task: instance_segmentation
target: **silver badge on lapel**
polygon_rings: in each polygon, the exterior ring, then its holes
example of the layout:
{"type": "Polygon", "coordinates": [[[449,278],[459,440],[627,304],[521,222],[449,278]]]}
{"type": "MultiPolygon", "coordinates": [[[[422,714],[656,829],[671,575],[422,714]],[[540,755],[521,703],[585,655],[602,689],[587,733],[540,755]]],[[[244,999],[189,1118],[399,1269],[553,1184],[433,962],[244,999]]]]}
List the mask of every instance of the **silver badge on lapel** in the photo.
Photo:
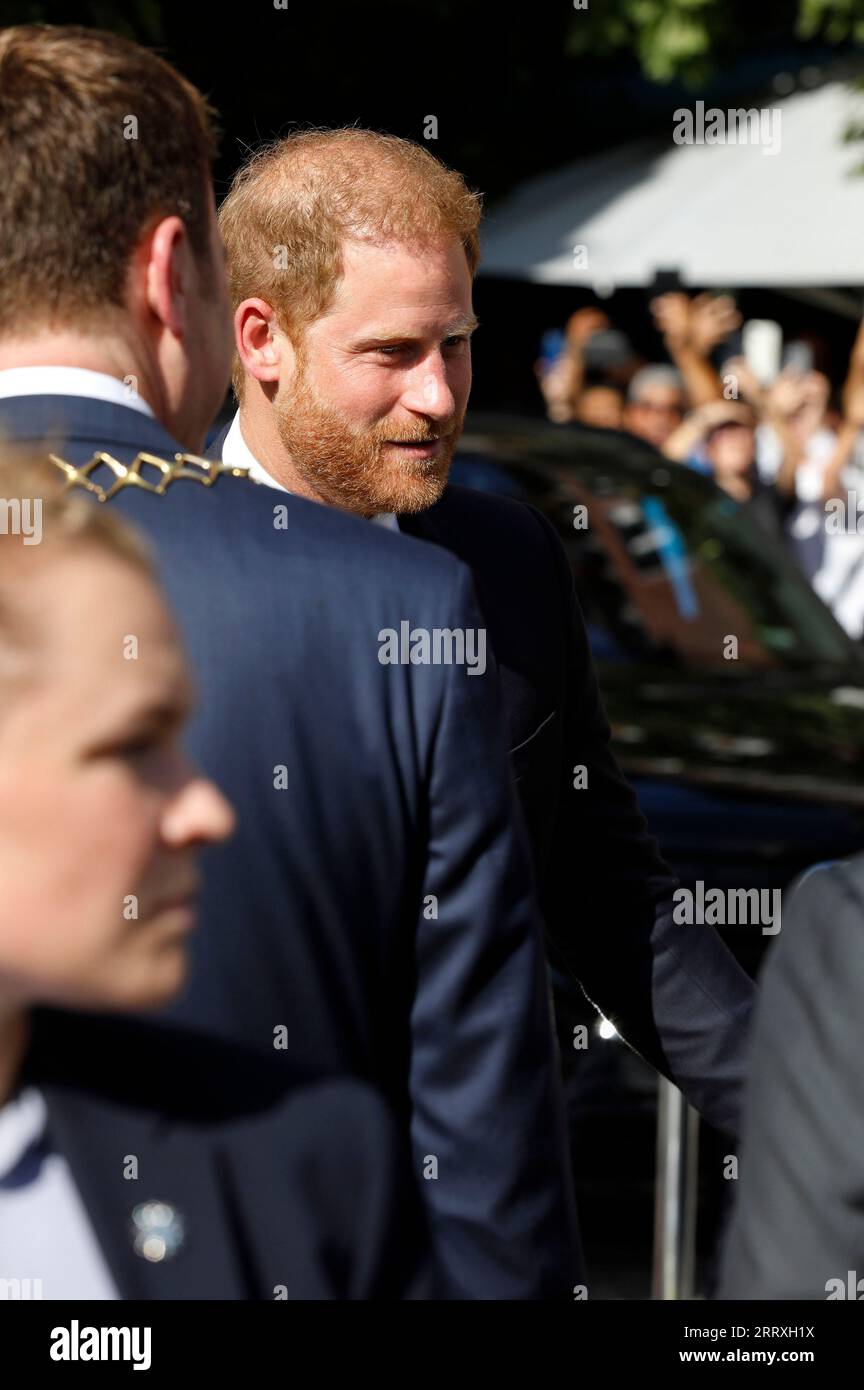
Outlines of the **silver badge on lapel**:
{"type": "Polygon", "coordinates": [[[175,1207],[166,1202],[151,1200],[137,1205],[132,1212],[133,1246],[136,1254],[150,1262],[156,1263],[173,1258],[181,1247],[185,1238],[184,1220],[175,1207]]]}

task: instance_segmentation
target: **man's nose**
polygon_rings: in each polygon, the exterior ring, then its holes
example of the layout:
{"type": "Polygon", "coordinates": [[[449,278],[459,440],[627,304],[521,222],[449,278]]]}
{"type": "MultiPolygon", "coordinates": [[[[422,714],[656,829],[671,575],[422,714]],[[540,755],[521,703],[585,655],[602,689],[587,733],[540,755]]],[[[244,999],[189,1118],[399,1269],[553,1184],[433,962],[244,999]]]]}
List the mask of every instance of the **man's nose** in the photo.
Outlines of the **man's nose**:
{"type": "Polygon", "coordinates": [[[214,783],[202,775],[194,772],[172,799],[164,812],[162,826],[163,840],[175,848],[196,844],[202,845],[220,843],[232,834],[236,825],[236,816],[231,804],[214,783]]]}
{"type": "Polygon", "coordinates": [[[447,420],[455,414],[455,399],[448,382],[444,363],[440,356],[426,360],[412,371],[402,396],[401,403],[407,410],[438,420],[447,420]]]}

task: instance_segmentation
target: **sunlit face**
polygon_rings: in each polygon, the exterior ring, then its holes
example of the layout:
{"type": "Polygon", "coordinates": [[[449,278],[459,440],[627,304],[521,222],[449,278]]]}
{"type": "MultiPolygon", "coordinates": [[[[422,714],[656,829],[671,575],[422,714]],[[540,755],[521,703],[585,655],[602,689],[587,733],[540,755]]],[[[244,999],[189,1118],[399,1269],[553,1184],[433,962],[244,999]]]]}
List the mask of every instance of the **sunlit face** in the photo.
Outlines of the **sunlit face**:
{"type": "Polygon", "coordinates": [[[288,380],[283,373],[275,401],[280,438],[296,470],[320,500],[367,516],[381,511],[414,512],[428,508],[441,495],[461,429],[471,384],[470,336],[476,324],[471,305],[471,280],[464,250],[458,242],[419,249],[393,243],[381,246],[349,240],[344,249],[344,274],[330,309],[306,330],[300,359],[288,380]]]}
{"type": "Polygon", "coordinates": [[[712,431],[706,444],[706,454],[712,465],[715,478],[722,485],[724,480],[735,478],[747,478],[755,465],[755,434],[752,426],[731,420],[712,431]]]}
{"type": "Polygon", "coordinates": [[[830,382],[822,373],[811,371],[806,373],[801,384],[802,401],[789,418],[788,427],[802,446],[807,444],[812,433],[822,424],[824,415],[828,405],[831,391],[830,382]]]}
{"type": "Polygon", "coordinates": [[[620,392],[611,387],[604,386],[588,387],[583,393],[579,401],[578,417],[579,423],[596,428],[621,429],[623,421],[623,399],[620,392]]]}
{"type": "Polygon", "coordinates": [[[624,416],[626,429],[649,442],[658,448],[662,447],[673,431],[682,422],[684,404],[682,394],[676,386],[657,384],[643,387],[638,400],[627,403],[624,416]]]}
{"type": "Polygon", "coordinates": [[[579,391],[580,368],[576,357],[568,352],[563,352],[553,361],[547,365],[540,363],[537,367],[537,378],[546,406],[549,419],[555,423],[569,423],[574,418],[579,391]]]}
{"type": "Polygon", "coordinates": [[[232,828],[233,812],[216,788],[193,770],[178,747],[178,736],[190,702],[188,677],[172,620],[155,586],[129,562],[88,549],[65,550],[32,564],[32,572],[21,577],[37,633],[33,651],[26,651],[20,681],[0,688],[0,997],[5,1001],[99,1008],[143,1008],[167,1001],[183,983],[186,966],[186,938],[194,923],[198,846],[225,838],[232,828]]]}

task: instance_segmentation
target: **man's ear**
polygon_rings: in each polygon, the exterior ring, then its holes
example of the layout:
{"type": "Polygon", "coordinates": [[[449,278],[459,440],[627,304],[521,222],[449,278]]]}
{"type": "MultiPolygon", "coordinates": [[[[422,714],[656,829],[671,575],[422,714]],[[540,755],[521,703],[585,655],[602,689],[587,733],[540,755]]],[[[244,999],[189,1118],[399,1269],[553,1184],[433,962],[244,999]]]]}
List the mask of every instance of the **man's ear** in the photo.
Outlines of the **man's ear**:
{"type": "Polygon", "coordinates": [[[190,295],[195,285],[191,248],[186,227],[181,218],[172,215],[161,220],[155,227],[140,249],[145,265],[145,292],[147,308],[176,338],[183,339],[187,328],[190,295]]]}
{"type": "Polygon", "coordinates": [[[256,381],[278,383],[283,375],[289,378],[293,374],[296,354],[290,340],[280,328],[273,308],[262,298],[249,298],[239,304],[234,314],[235,346],[244,371],[256,381]]]}

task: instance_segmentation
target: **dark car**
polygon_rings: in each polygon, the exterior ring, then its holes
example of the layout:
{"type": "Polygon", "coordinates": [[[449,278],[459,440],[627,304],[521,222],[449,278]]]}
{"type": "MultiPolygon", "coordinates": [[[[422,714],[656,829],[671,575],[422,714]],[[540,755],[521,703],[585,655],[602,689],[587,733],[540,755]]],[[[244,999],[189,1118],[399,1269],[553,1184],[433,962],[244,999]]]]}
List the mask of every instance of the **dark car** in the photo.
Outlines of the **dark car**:
{"type": "MultiPolygon", "coordinates": [[[[569,556],[618,756],[667,859],[687,887],[784,890],[795,876],[817,862],[850,856],[864,848],[864,656],[813,592],[780,539],[762,530],[758,521],[703,474],[665,460],[654,448],[628,434],[499,417],[470,417],[452,473],[453,482],[505,494],[535,506],[554,524],[569,556]]],[[[589,1259],[614,1267],[609,1246],[640,1230],[638,1257],[650,1251],[656,1082],[652,1071],[614,1041],[585,1052],[569,1079],[579,1191],[589,1259]],[[622,1173],[630,1183],[622,1201],[622,1173]]],[[[719,1171],[728,1142],[703,1132],[700,1235],[709,1254],[724,1193],[719,1171]]],[[[717,927],[740,961],[754,976],[774,937],[753,924],[717,927]]],[[[570,1036],[574,1016],[597,1023],[570,998],[561,1037],[570,1036]]]]}

